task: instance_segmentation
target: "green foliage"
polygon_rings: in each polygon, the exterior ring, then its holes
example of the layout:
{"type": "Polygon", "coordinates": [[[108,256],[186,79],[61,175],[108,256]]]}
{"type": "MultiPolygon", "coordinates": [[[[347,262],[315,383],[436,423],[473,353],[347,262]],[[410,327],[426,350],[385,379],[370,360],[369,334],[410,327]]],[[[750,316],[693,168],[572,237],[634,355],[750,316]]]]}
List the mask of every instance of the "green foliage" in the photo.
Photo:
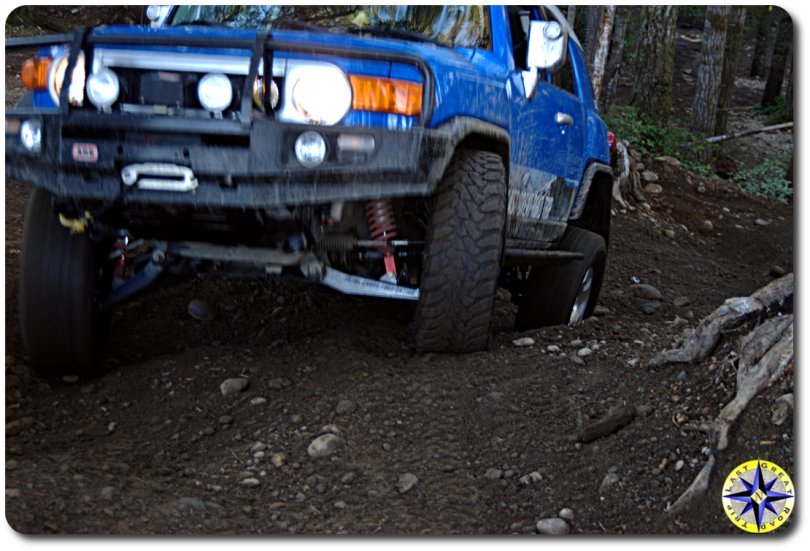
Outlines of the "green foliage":
{"type": "Polygon", "coordinates": [[[785,204],[793,195],[793,186],[785,177],[790,160],[789,155],[778,159],[767,159],[762,163],[751,168],[738,171],[733,180],[738,186],[747,192],[775,199],[785,204]]]}
{"type": "Polygon", "coordinates": [[[780,95],[773,104],[765,106],[761,106],[757,108],[757,111],[767,117],[766,125],[774,125],[788,122],[791,120],[788,116],[788,107],[786,99],[784,95],[780,95]]]}
{"type": "Polygon", "coordinates": [[[677,125],[664,126],[651,120],[645,115],[631,106],[620,105],[613,108],[605,117],[608,128],[620,139],[625,140],[633,147],[646,156],[653,157],[665,155],[677,158],[687,170],[706,176],[713,174],[711,165],[704,163],[700,161],[700,154],[705,146],[705,137],[677,125]]]}

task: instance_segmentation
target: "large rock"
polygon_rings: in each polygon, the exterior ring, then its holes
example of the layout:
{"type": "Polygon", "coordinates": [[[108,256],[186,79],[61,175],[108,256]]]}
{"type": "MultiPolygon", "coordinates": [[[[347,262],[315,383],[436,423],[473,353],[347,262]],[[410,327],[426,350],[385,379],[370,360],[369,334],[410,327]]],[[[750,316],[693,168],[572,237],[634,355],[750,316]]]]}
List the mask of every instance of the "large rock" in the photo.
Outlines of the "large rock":
{"type": "Polygon", "coordinates": [[[647,182],[656,182],[660,179],[659,178],[658,174],[650,170],[644,170],[641,174],[642,181],[643,180],[647,182]]]}
{"type": "Polygon", "coordinates": [[[339,449],[343,442],[341,438],[331,433],[327,433],[318,437],[311,442],[307,450],[310,457],[318,459],[327,457],[332,455],[339,449]]]}
{"type": "Polygon", "coordinates": [[[570,533],[570,527],[566,521],[560,518],[545,518],[537,521],[535,528],[539,534],[562,535],[570,533]]]}
{"type": "Polygon", "coordinates": [[[246,389],[249,383],[248,379],[241,377],[227,379],[221,383],[220,390],[223,396],[228,397],[239,393],[246,389]]]}
{"type": "Polygon", "coordinates": [[[662,296],[661,292],[655,287],[649,284],[639,283],[641,284],[634,285],[633,289],[636,296],[644,299],[653,300],[661,300],[662,296]]]}

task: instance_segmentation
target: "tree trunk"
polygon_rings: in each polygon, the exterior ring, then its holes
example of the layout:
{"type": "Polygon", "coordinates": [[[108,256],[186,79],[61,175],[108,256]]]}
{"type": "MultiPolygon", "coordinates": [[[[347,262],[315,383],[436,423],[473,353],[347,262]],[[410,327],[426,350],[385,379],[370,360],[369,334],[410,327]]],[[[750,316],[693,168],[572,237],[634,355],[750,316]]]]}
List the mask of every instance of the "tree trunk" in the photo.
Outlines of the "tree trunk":
{"type": "Polygon", "coordinates": [[[669,124],[672,102],[672,84],[674,67],[675,37],[677,6],[648,6],[641,6],[641,21],[635,67],[635,75],[631,103],[651,119],[658,121],[665,126],[669,124]]]}
{"type": "MultiPolygon", "coordinates": [[[[703,42],[697,76],[697,80],[693,104],[692,130],[699,134],[706,135],[711,134],[715,126],[720,89],[728,19],[731,7],[727,6],[708,6],[706,14],[703,37],[703,42]]],[[[711,148],[706,146],[700,156],[703,161],[708,161],[711,155],[711,148]]]]}
{"type": "Polygon", "coordinates": [[[601,11],[602,18],[600,18],[597,36],[596,47],[593,58],[592,79],[593,85],[594,99],[597,105],[602,94],[603,85],[614,22],[615,10],[615,6],[604,6],[601,11]]]}
{"type": "Polygon", "coordinates": [[[785,68],[792,39],[792,21],[789,15],[783,13],[779,20],[778,31],[767,81],[761,104],[765,106],[775,103],[781,92],[783,82],[785,74],[785,68]]]}
{"type": "Polygon", "coordinates": [[[604,6],[584,6],[585,12],[585,29],[583,39],[583,51],[585,62],[590,74],[593,74],[593,66],[594,56],[599,36],[599,23],[602,17],[604,10],[604,6]]]}
{"type": "Polygon", "coordinates": [[[604,113],[608,113],[612,107],[615,100],[618,86],[620,71],[623,62],[624,44],[627,25],[628,8],[623,6],[617,6],[614,18],[614,26],[605,78],[604,91],[600,98],[600,108],[604,113]]]}
{"type": "Polygon", "coordinates": [[[772,21],[772,12],[768,10],[768,6],[755,6],[749,8],[749,14],[757,20],[756,32],[754,49],[751,67],[749,74],[750,78],[757,78],[762,76],[764,68],[767,49],[769,31],[772,21]]]}
{"type": "Polygon", "coordinates": [[[734,91],[737,68],[742,42],[745,18],[745,7],[732,7],[728,20],[728,26],[721,78],[720,92],[717,109],[717,116],[713,134],[724,134],[728,126],[728,117],[734,91]]]}

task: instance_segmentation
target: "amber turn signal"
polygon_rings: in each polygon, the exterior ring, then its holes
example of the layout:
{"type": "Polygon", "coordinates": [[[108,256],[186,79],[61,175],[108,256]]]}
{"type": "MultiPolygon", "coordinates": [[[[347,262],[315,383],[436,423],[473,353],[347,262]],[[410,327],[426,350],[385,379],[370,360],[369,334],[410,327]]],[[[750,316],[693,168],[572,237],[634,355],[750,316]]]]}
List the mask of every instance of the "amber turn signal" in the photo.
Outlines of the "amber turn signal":
{"type": "Polygon", "coordinates": [[[412,82],[385,78],[354,75],[349,75],[353,93],[352,109],[370,111],[393,113],[410,116],[416,116],[421,114],[423,85],[412,82]]]}
{"type": "Polygon", "coordinates": [[[21,72],[21,78],[23,86],[27,89],[32,90],[39,90],[46,89],[48,85],[48,73],[52,62],[52,58],[33,58],[27,60],[23,65],[21,72]]]}

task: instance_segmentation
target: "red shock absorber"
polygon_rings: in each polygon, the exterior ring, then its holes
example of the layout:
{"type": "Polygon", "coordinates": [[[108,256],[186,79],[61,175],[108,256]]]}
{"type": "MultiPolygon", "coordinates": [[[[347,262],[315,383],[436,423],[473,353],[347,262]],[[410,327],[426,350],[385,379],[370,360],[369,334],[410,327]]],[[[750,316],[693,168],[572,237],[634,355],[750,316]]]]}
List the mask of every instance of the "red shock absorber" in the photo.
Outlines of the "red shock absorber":
{"type": "Polygon", "coordinates": [[[397,236],[397,229],[392,206],[390,200],[374,200],[366,203],[366,209],[367,221],[372,239],[379,242],[379,246],[383,251],[385,268],[386,272],[385,279],[392,283],[396,282],[397,274],[396,265],[391,247],[386,243],[397,236]]]}

